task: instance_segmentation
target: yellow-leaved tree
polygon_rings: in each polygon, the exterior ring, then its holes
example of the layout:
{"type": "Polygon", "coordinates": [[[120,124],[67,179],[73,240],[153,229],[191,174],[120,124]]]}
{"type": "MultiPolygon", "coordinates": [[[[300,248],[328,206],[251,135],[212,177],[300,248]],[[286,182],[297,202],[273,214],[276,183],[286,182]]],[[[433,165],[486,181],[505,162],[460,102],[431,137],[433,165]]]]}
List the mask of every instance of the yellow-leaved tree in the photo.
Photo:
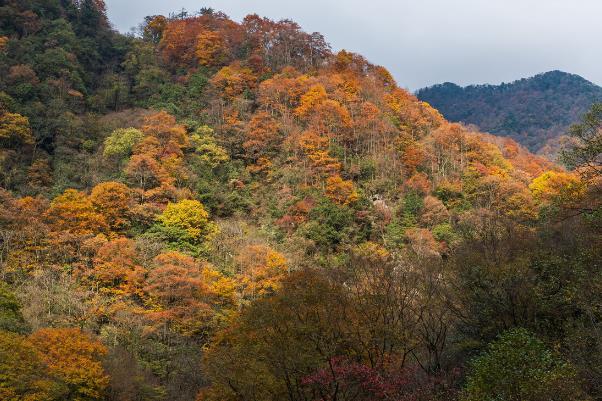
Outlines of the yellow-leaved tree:
{"type": "Polygon", "coordinates": [[[529,187],[535,199],[539,202],[544,204],[557,203],[569,203],[578,201],[583,196],[583,186],[578,176],[573,174],[560,171],[547,171],[533,180],[529,187]]]}
{"type": "Polygon", "coordinates": [[[241,299],[252,300],[273,293],[280,288],[281,282],[285,277],[289,270],[288,264],[286,258],[280,253],[264,245],[253,245],[243,248],[237,258],[237,263],[240,269],[237,277],[240,284],[241,299]]]}
{"type": "Polygon", "coordinates": [[[218,226],[209,219],[209,214],[202,203],[196,200],[183,200],[179,202],[168,204],[163,213],[157,217],[158,223],[152,231],[162,239],[169,243],[173,248],[197,255],[207,249],[208,243],[218,231],[218,226]]]}
{"type": "Polygon", "coordinates": [[[105,391],[109,383],[109,378],[106,374],[102,365],[101,359],[107,352],[106,347],[87,334],[76,328],[65,328],[57,329],[49,328],[36,331],[28,339],[39,353],[41,360],[46,364],[49,374],[61,383],[61,395],[55,399],[90,401],[101,400],[105,399],[105,391]]]}

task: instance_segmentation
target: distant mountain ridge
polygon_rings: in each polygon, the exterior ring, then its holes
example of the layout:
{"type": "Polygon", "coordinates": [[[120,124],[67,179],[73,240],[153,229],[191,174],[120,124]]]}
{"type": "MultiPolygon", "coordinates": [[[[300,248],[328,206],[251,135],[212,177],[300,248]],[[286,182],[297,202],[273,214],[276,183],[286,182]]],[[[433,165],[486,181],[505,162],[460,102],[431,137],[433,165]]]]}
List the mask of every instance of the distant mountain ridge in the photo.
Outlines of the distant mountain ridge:
{"type": "Polygon", "coordinates": [[[555,70],[537,75],[536,76],[498,85],[472,85],[464,87],[448,82],[421,89],[416,92],[418,98],[429,103],[443,114],[448,120],[477,125],[480,129],[497,135],[510,137],[535,152],[544,153],[553,153],[561,136],[565,133],[567,128],[578,120],[595,102],[602,101],[602,88],[578,75],[555,70]]]}

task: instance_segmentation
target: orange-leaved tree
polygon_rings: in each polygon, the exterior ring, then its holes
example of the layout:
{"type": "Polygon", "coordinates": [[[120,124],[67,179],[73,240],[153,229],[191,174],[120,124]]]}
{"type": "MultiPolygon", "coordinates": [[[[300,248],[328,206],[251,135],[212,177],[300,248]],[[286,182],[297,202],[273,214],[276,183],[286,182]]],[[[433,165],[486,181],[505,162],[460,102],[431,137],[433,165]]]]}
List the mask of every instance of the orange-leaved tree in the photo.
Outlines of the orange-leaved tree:
{"type": "Polygon", "coordinates": [[[229,56],[227,47],[223,36],[218,32],[210,30],[205,30],[198,35],[196,49],[196,55],[200,65],[211,67],[222,65],[226,62],[229,56]]]}
{"type": "Polygon", "coordinates": [[[356,202],[359,198],[358,194],[352,181],[343,179],[340,175],[337,174],[326,179],[326,196],[337,204],[346,205],[356,202]]]}
{"type": "Polygon", "coordinates": [[[53,199],[45,215],[51,229],[56,232],[65,232],[76,235],[86,235],[102,233],[106,231],[108,227],[106,222],[104,216],[97,212],[92,202],[85,193],[72,189],[68,189],[62,194],[53,199]]]}
{"type": "Polygon", "coordinates": [[[127,238],[120,238],[115,240],[107,242],[99,248],[93,261],[93,268],[90,273],[93,281],[96,285],[110,292],[120,295],[140,295],[144,280],[146,271],[142,266],[136,247],[135,241],[127,238]]]}
{"type": "Polygon", "coordinates": [[[87,334],[76,328],[63,328],[57,329],[50,328],[39,330],[30,335],[29,340],[38,352],[43,362],[47,365],[49,373],[58,379],[65,388],[61,398],[65,400],[98,401],[106,399],[105,394],[109,381],[102,365],[101,358],[107,353],[107,349],[99,342],[87,334]]]}
{"type": "Polygon", "coordinates": [[[124,184],[116,182],[105,182],[95,186],[92,190],[90,197],[92,203],[97,212],[103,216],[111,231],[118,233],[122,232],[128,228],[130,224],[128,217],[129,210],[132,205],[132,197],[131,190],[124,184]]]}
{"type": "Polygon", "coordinates": [[[264,111],[260,111],[254,115],[248,124],[245,133],[245,141],[243,145],[247,158],[253,162],[257,162],[260,158],[269,158],[276,149],[278,144],[280,127],[278,122],[271,115],[264,111]]]}
{"type": "Polygon", "coordinates": [[[41,400],[58,400],[63,393],[64,389],[61,384],[49,374],[47,366],[44,362],[40,353],[32,343],[27,338],[17,334],[0,330],[0,399],[10,401],[30,400],[34,401],[41,400]]]}
{"type": "Polygon", "coordinates": [[[158,255],[153,262],[153,266],[150,270],[144,288],[146,295],[146,303],[149,308],[148,316],[158,325],[171,327],[186,335],[204,336],[216,314],[225,309],[233,309],[235,301],[234,296],[235,286],[233,281],[223,276],[206,263],[177,252],[168,252],[158,255]]]}
{"type": "Polygon", "coordinates": [[[289,271],[287,260],[282,254],[264,245],[251,245],[242,249],[236,260],[240,270],[237,276],[240,287],[241,295],[241,299],[251,300],[274,293],[280,287],[280,283],[286,276],[289,271]]]}

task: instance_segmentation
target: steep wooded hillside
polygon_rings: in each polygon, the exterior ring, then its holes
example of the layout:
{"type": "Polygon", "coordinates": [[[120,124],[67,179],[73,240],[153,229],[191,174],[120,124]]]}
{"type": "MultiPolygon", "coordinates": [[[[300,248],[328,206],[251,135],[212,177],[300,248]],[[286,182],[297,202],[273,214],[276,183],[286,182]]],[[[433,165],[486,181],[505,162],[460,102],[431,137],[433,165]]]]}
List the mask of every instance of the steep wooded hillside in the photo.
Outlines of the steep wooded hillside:
{"type": "Polygon", "coordinates": [[[274,21],[251,14],[239,22],[207,7],[197,13],[147,17],[137,37],[125,37],[111,30],[102,0],[31,0],[1,2],[0,12],[0,397],[4,400],[153,401],[466,400],[588,400],[602,396],[600,229],[599,107],[571,132],[575,146],[566,150],[572,173],[531,153],[511,139],[491,136],[446,120],[437,110],[399,87],[387,70],[350,51],[333,52],[322,34],[305,32],[291,20],[274,21]]]}

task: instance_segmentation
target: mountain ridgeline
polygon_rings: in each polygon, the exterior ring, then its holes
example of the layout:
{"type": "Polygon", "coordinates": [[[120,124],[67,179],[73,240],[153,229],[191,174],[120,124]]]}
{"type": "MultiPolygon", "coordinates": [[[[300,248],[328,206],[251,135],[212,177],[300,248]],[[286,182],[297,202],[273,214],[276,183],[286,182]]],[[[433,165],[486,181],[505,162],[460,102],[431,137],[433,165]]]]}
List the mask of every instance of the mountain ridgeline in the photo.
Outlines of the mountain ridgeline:
{"type": "Polygon", "coordinates": [[[439,111],[399,87],[387,69],[349,51],[334,52],[322,34],[305,32],[292,20],[275,21],[252,14],[237,22],[213,9],[144,18],[137,35],[123,36],[111,28],[102,0],[0,0],[0,401],[61,401],[590,401],[602,399],[602,229],[600,143],[602,105],[595,106],[571,132],[574,146],[565,150],[568,170],[530,152],[511,138],[498,137],[445,119],[439,111]]]}
{"type": "Polygon", "coordinates": [[[498,135],[510,137],[535,152],[554,155],[559,147],[559,138],[565,134],[569,126],[577,122],[580,118],[594,103],[602,100],[602,88],[577,75],[556,71],[552,71],[528,78],[498,85],[474,85],[462,87],[452,83],[444,83],[418,90],[416,94],[419,99],[427,102],[437,109],[450,121],[476,125],[483,131],[498,135]]]}

